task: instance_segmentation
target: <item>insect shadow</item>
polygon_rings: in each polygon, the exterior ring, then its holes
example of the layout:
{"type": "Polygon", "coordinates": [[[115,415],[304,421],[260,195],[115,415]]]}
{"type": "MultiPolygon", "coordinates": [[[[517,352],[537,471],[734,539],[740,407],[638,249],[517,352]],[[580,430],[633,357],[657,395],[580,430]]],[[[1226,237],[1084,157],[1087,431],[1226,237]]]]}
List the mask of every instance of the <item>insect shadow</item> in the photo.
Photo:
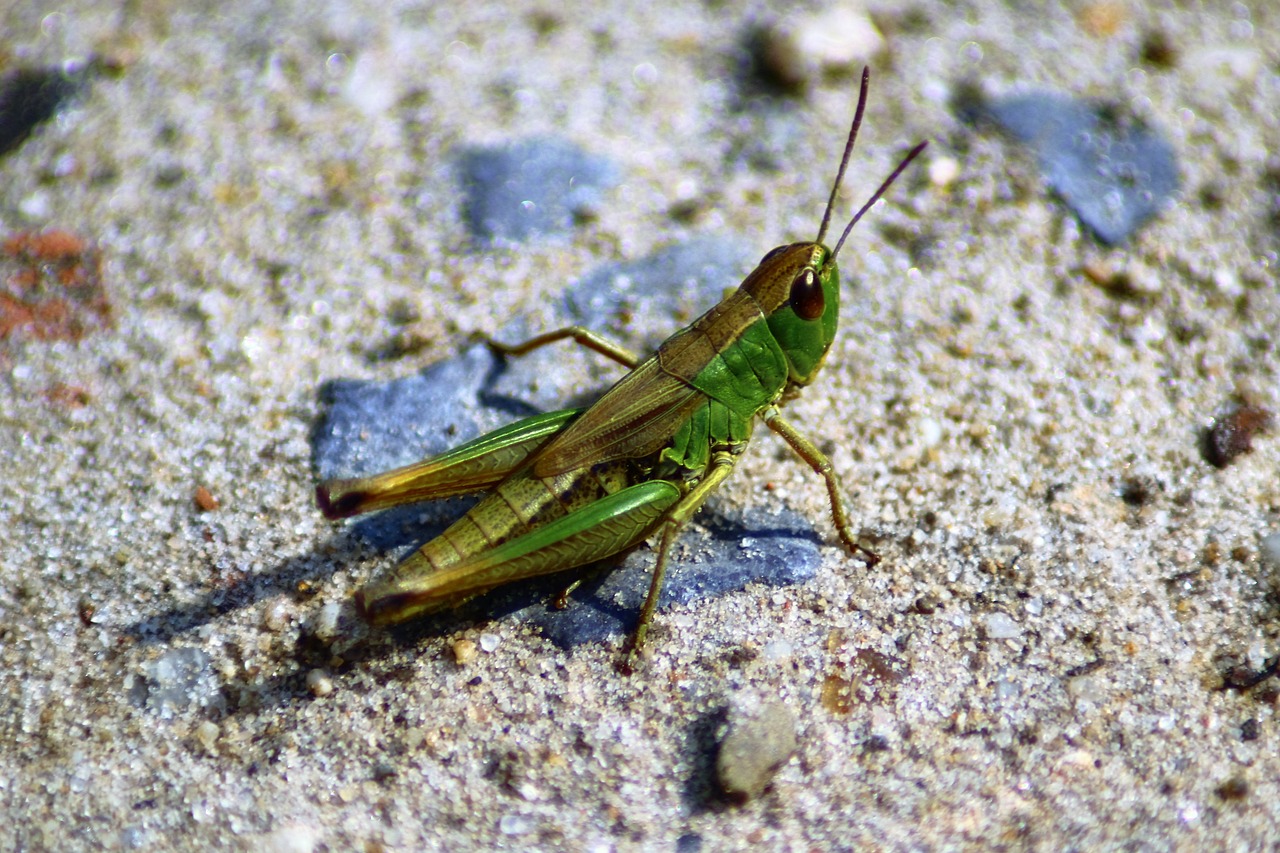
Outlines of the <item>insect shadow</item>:
{"type": "Polygon", "coordinates": [[[726,802],[716,782],[716,758],[721,728],[726,724],[729,714],[728,705],[720,704],[702,712],[687,724],[684,731],[684,745],[685,759],[689,768],[682,787],[681,797],[688,812],[692,814],[720,811],[725,808],[726,802]]]}
{"type": "MultiPolygon", "coordinates": [[[[402,667],[386,656],[389,647],[413,646],[486,621],[517,618],[539,629],[544,637],[563,649],[628,635],[635,627],[648,582],[654,554],[643,545],[630,554],[590,566],[507,585],[450,610],[364,637],[341,653],[345,663],[333,670],[333,651],[311,626],[305,624],[296,644],[288,653],[297,666],[252,684],[248,692],[227,684],[221,706],[234,716],[242,706],[239,695],[252,696],[249,707],[282,706],[310,695],[305,673],[314,668],[328,668],[337,679],[352,668],[382,670],[387,678],[399,678],[402,667]],[[564,609],[556,609],[554,601],[573,579],[583,579],[564,609]]],[[[310,552],[289,558],[230,587],[205,593],[195,600],[138,620],[124,629],[142,644],[168,645],[235,611],[279,595],[305,596],[302,587],[318,588],[335,569],[373,552],[389,556],[420,546],[465,510],[466,501],[452,500],[416,507],[398,508],[341,529],[310,552]]],[[[686,553],[669,572],[661,604],[689,603],[743,588],[752,581],[775,585],[803,582],[817,568],[819,539],[799,516],[785,512],[772,516],[757,512],[746,518],[714,508],[705,509],[680,542],[686,553]]],[[[700,766],[685,796],[692,805],[715,808],[709,769],[700,766]]]]}

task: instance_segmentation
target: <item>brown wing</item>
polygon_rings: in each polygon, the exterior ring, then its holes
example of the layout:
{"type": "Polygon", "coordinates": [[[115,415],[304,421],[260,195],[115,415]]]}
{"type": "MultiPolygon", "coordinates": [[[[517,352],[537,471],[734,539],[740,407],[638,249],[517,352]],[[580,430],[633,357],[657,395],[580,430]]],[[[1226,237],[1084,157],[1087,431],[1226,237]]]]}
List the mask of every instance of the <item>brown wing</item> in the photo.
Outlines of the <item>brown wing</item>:
{"type": "Polygon", "coordinates": [[[648,359],[621,380],[541,451],[533,465],[532,473],[539,477],[551,477],[586,465],[626,458],[642,458],[656,453],[669,443],[677,428],[687,420],[698,407],[708,402],[707,396],[684,381],[664,372],[655,357],[648,359]]]}

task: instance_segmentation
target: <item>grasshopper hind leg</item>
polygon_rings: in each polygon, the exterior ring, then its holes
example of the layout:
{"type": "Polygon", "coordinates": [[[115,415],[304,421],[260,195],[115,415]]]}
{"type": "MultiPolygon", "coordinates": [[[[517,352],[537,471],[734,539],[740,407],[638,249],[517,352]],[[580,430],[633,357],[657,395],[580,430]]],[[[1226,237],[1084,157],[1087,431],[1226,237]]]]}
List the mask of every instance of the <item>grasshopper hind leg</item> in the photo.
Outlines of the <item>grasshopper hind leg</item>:
{"type": "Polygon", "coordinates": [[[641,609],[637,625],[626,647],[621,669],[626,672],[631,672],[646,641],[648,630],[659,602],[670,551],[683,528],[710,495],[731,473],[736,463],[736,457],[732,452],[723,451],[713,454],[708,472],[670,511],[661,525],[662,535],[647,597],[641,609]]]}

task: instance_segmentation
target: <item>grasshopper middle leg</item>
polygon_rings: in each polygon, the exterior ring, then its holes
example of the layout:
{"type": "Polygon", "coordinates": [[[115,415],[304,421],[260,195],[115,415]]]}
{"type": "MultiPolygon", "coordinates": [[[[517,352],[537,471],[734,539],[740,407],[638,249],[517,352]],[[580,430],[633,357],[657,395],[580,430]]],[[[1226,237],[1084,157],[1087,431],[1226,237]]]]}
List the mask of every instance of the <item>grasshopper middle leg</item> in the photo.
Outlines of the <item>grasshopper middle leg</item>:
{"type": "Polygon", "coordinates": [[[709,472],[676,505],[671,508],[661,526],[662,535],[647,597],[641,609],[637,626],[627,647],[626,656],[627,660],[634,660],[642,648],[659,601],[670,551],[683,527],[702,505],[708,497],[732,471],[737,458],[730,452],[721,452],[712,457],[709,472]]]}
{"type": "Polygon", "coordinates": [[[639,363],[641,359],[625,348],[581,326],[570,326],[540,335],[517,344],[506,344],[487,337],[484,339],[490,348],[505,356],[521,356],[546,345],[570,338],[581,346],[601,354],[633,370],[639,363]]]}

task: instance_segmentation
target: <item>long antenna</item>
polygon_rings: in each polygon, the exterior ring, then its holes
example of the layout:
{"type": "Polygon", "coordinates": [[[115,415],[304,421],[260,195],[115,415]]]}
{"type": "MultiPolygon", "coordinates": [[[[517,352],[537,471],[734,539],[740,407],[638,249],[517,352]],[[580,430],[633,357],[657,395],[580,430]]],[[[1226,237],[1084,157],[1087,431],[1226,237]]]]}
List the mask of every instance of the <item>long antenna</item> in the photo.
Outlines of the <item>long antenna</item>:
{"type": "Polygon", "coordinates": [[[821,244],[828,228],[834,206],[855,142],[862,120],[868,95],[869,79],[869,66],[864,66],[861,82],[860,92],[855,114],[842,157],[836,178],[831,191],[815,243],[821,244]]]}
{"type": "Polygon", "coordinates": [[[927,147],[928,141],[922,141],[911,150],[865,204],[852,218],[844,230],[831,255],[832,260],[838,255],[843,245],[853,228],[860,219],[883,195],[895,180],[916,157],[927,147]]]}

